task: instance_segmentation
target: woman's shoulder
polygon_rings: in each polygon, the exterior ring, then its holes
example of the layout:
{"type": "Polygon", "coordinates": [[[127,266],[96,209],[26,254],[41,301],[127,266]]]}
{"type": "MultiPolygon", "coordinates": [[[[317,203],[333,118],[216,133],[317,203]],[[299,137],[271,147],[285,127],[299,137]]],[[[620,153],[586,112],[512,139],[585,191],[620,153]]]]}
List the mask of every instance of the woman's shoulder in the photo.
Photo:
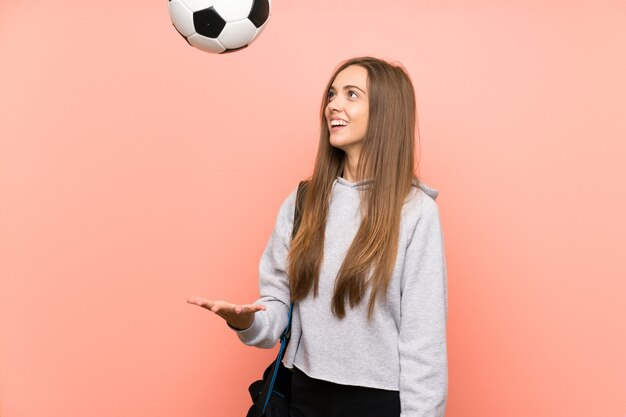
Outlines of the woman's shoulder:
{"type": "Polygon", "coordinates": [[[438,196],[439,192],[438,190],[434,188],[429,186],[420,180],[421,181],[414,181],[412,188],[413,189],[418,189],[423,193],[427,195],[434,201],[435,201],[438,196]]]}
{"type": "Polygon", "coordinates": [[[420,203],[425,198],[431,200],[433,204],[437,198],[439,194],[439,190],[432,187],[421,181],[414,180],[412,184],[411,188],[405,202],[407,204],[416,204],[420,203]]]}
{"type": "Polygon", "coordinates": [[[403,215],[408,223],[414,225],[420,217],[427,216],[438,215],[438,210],[436,200],[440,191],[428,185],[421,181],[414,181],[407,197],[403,211],[403,215]]]}
{"type": "Polygon", "coordinates": [[[299,183],[292,187],[288,194],[284,197],[280,207],[278,216],[288,223],[293,222],[295,208],[298,190],[300,185],[303,181],[299,182],[299,183]]]}

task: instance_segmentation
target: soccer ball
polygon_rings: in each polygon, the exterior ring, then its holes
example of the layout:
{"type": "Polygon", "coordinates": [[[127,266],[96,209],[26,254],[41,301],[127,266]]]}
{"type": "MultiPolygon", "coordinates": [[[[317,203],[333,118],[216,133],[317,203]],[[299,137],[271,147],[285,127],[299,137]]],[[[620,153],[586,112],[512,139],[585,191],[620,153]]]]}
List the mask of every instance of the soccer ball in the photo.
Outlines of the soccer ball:
{"type": "Polygon", "coordinates": [[[271,0],[169,0],[169,14],[172,22],[177,31],[186,39],[189,44],[201,50],[211,53],[218,53],[232,52],[246,47],[259,36],[269,20],[271,8],[271,0]]]}

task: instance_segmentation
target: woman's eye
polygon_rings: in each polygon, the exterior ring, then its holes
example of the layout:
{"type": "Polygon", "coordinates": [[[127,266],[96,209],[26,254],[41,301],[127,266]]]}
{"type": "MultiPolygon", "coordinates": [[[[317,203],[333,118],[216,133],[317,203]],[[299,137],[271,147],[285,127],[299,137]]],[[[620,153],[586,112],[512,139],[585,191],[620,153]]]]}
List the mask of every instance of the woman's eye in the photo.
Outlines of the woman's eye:
{"type": "Polygon", "coordinates": [[[358,96],[358,95],[354,90],[350,90],[348,93],[348,96],[352,98],[357,98],[358,96]]]}
{"type": "Polygon", "coordinates": [[[328,91],[327,95],[328,99],[332,99],[335,95],[334,91],[330,90],[331,91],[328,91]]]}

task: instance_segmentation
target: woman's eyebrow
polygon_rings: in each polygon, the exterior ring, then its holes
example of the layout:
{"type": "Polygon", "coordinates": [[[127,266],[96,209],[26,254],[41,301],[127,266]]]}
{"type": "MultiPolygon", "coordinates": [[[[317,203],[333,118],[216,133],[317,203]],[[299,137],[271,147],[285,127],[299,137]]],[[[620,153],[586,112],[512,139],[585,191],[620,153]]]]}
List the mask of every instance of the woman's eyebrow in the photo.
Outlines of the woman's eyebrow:
{"type": "MultiPolygon", "coordinates": [[[[353,85],[345,85],[343,88],[344,90],[352,88],[358,89],[360,91],[364,94],[366,94],[366,92],[364,90],[357,86],[353,85]]],[[[337,89],[333,86],[331,86],[330,89],[335,90],[337,89]]]]}

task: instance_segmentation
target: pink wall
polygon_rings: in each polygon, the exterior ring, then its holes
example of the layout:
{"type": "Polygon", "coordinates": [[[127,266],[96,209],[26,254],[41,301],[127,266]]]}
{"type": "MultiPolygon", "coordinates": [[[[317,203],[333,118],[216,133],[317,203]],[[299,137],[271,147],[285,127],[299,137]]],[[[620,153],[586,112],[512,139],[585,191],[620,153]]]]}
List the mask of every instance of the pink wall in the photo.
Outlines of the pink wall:
{"type": "Polygon", "coordinates": [[[192,294],[248,303],[257,297],[257,264],[273,226],[278,207],[296,182],[310,173],[317,143],[317,112],[325,81],[339,60],[364,53],[401,61],[407,66],[417,89],[421,142],[421,174],[426,183],[440,190],[439,204],[446,241],[449,277],[449,417],[578,417],[626,415],[626,335],[625,282],[626,186],[626,3],[620,0],[528,1],[448,0],[403,1],[275,0],[273,18],[263,35],[248,50],[217,57],[190,48],[170,26],[166,1],[103,2],[1,1],[0,6],[0,416],[5,417],[241,416],[248,407],[247,384],[260,373],[275,352],[244,347],[216,316],[184,302],[192,294]]]}

